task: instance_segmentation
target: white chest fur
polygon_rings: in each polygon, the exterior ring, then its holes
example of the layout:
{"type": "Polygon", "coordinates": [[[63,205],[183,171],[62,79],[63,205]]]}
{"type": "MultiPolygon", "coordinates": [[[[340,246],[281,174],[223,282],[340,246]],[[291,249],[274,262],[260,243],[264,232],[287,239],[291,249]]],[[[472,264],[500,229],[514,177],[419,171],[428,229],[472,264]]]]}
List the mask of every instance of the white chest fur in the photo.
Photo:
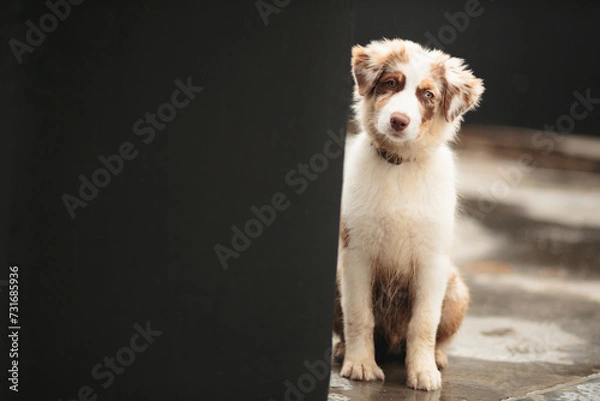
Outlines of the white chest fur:
{"type": "Polygon", "coordinates": [[[454,162],[452,152],[447,146],[443,145],[417,160],[404,162],[399,165],[388,163],[376,152],[366,134],[361,134],[347,145],[342,202],[342,218],[350,236],[350,247],[357,247],[381,263],[396,268],[401,268],[424,253],[446,253],[451,241],[456,202],[454,162]]]}

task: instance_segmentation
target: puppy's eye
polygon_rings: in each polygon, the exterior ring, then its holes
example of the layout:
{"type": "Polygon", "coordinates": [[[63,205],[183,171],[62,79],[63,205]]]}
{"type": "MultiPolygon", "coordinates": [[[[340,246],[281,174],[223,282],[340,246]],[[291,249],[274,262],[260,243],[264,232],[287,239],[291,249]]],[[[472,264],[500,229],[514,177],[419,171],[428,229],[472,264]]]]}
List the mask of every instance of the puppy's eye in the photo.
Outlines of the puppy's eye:
{"type": "Polygon", "coordinates": [[[433,99],[434,97],[434,96],[433,92],[429,91],[427,91],[424,93],[424,97],[429,99],[433,99]]]}
{"type": "Polygon", "coordinates": [[[385,85],[389,86],[390,87],[396,87],[397,84],[395,80],[390,80],[386,82],[385,81],[385,85]]]}

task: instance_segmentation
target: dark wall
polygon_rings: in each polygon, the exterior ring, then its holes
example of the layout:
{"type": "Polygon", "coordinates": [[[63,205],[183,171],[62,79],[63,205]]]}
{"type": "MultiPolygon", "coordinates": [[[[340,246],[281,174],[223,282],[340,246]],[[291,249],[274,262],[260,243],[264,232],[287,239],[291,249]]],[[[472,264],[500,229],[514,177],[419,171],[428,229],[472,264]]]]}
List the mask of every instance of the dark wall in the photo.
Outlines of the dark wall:
{"type": "MultiPolygon", "coordinates": [[[[562,115],[570,115],[570,108],[576,98],[573,93],[577,91],[583,95],[589,90],[591,98],[598,99],[583,119],[574,121],[573,132],[600,135],[600,41],[600,2],[588,0],[560,1],[534,0],[529,1],[507,0],[498,1],[490,0],[429,0],[408,2],[359,0],[357,12],[356,40],[363,44],[380,37],[400,37],[442,48],[450,54],[466,59],[477,75],[484,79],[487,89],[480,110],[465,118],[468,123],[497,124],[542,129],[545,124],[554,125],[562,115]],[[465,14],[465,7],[472,12],[467,21],[456,13],[465,14]],[[437,45],[426,36],[427,31],[437,40],[437,45]]],[[[569,122],[563,119],[559,124],[569,129],[569,122]]],[[[583,114],[586,110],[578,107],[577,111],[583,114]]]]}
{"type": "Polygon", "coordinates": [[[50,11],[42,1],[25,1],[3,4],[2,75],[5,104],[2,121],[7,165],[2,177],[8,246],[3,251],[0,281],[8,277],[8,266],[19,266],[18,359],[8,357],[7,287],[0,287],[2,321],[0,359],[3,399],[92,400],[282,400],[299,391],[306,401],[326,398],[336,262],[342,152],[339,144],[346,124],[348,100],[346,84],[352,35],[353,3],[345,0],[292,2],[270,1],[272,13],[264,21],[253,2],[72,1],[70,14],[40,43],[16,58],[7,43],[14,37],[25,43],[29,20],[37,21],[50,11]],[[19,393],[7,390],[6,374],[14,359],[19,361],[19,393]],[[163,115],[163,121],[151,122],[147,113],[163,115]]]}

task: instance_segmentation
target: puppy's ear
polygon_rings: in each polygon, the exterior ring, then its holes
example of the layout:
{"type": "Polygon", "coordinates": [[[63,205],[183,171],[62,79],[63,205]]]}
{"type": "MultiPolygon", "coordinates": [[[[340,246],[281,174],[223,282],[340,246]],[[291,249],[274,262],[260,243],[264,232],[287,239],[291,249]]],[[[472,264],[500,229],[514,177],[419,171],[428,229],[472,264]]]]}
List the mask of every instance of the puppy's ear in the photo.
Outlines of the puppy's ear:
{"type": "Polygon", "coordinates": [[[357,45],[352,48],[352,68],[354,79],[356,83],[359,95],[364,96],[372,90],[380,76],[383,70],[383,66],[374,63],[368,49],[359,45],[357,45]]]}
{"type": "Polygon", "coordinates": [[[444,61],[445,78],[444,79],[444,87],[443,109],[445,120],[451,122],[468,111],[476,107],[484,90],[483,81],[473,75],[472,71],[465,66],[463,60],[458,58],[451,57],[444,61]]]}

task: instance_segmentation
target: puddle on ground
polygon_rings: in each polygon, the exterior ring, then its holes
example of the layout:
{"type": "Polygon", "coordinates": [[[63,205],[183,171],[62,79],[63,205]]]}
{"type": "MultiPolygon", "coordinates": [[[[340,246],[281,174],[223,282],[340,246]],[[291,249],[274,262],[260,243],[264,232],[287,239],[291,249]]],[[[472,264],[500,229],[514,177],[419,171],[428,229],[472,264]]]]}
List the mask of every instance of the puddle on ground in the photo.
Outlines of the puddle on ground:
{"type": "Polygon", "coordinates": [[[587,343],[580,338],[563,330],[556,323],[535,322],[505,317],[487,317],[467,316],[456,338],[447,351],[451,355],[491,361],[514,362],[519,363],[542,362],[558,364],[571,365],[575,363],[569,353],[587,343]]]}

